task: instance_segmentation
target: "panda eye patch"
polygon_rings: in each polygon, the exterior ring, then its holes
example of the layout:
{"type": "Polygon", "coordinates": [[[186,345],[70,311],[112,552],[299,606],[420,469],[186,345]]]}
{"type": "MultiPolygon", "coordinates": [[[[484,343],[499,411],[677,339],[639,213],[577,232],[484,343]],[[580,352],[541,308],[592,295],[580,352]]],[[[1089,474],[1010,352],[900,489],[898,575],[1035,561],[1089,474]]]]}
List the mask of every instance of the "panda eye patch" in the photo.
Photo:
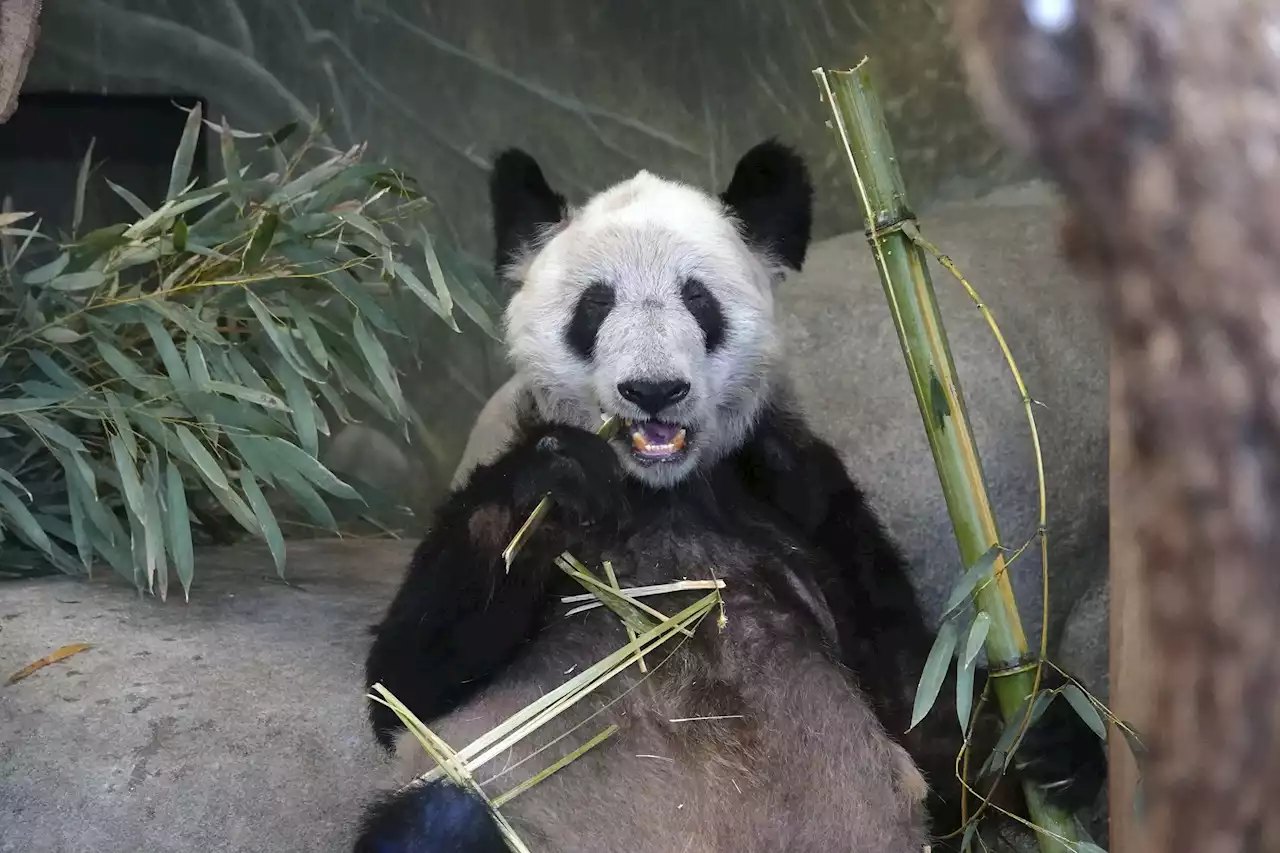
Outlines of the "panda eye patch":
{"type": "Polygon", "coordinates": [[[587,287],[579,297],[569,324],[565,332],[565,340],[570,349],[583,358],[589,360],[593,357],[598,333],[602,324],[615,305],[616,298],[613,288],[602,282],[596,282],[587,287]]]}
{"type": "Polygon", "coordinates": [[[696,321],[704,334],[706,348],[708,352],[715,351],[723,342],[726,329],[726,321],[719,301],[702,282],[696,279],[686,279],[681,288],[682,301],[696,321]]]}

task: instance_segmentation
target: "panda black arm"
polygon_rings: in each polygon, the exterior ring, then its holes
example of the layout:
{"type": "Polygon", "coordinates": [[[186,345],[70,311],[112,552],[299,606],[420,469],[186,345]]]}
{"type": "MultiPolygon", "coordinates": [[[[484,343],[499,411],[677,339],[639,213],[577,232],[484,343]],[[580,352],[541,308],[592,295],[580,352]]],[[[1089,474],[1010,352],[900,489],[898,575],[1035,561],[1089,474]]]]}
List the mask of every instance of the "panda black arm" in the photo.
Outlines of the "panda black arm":
{"type": "MultiPolygon", "coordinates": [[[[366,684],[381,683],[423,720],[436,718],[464,701],[486,678],[510,660],[540,626],[556,571],[553,556],[572,544],[573,532],[583,524],[615,521],[623,512],[621,474],[614,451],[598,435],[567,427],[545,427],[519,436],[513,446],[493,463],[475,469],[465,486],[453,493],[436,513],[434,526],[416,550],[403,581],[382,622],[373,629],[375,638],[366,662],[366,684]],[[508,572],[502,559],[502,551],[538,501],[550,493],[555,508],[508,572]]],[[[370,703],[371,722],[378,740],[389,749],[400,723],[393,713],[379,703],[370,703]]]]}

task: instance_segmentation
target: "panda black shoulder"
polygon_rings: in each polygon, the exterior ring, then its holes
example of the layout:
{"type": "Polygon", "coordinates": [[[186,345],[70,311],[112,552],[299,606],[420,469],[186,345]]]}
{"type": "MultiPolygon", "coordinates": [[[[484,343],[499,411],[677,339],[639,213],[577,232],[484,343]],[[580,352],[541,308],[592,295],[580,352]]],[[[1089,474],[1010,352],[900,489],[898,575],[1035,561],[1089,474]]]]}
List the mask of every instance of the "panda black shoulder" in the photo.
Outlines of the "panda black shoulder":
{"type": "Polygon", "coordinates": [[[865,503],[861,489],[848,474],[837,451],[810,428],[789,394],[776,390],[764,406],[746,442],[734,458],[750,492],[779,509],[808,534],[819,528],[829,509],[831,495],[843,491],[853,491],[865,503]]]}

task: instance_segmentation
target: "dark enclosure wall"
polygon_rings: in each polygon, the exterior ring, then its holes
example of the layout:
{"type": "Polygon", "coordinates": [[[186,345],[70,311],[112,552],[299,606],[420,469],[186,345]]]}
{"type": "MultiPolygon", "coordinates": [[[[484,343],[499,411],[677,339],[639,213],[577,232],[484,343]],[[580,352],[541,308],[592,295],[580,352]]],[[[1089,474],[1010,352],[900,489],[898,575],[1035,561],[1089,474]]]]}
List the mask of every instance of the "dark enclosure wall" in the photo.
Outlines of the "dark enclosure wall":
{"type": "Polygon", "coordinates": [[[233,125],[259,130],[333,108],[332,136],[337,145],[368,139],[377,153],[409,168],[428,186],[457,241],[478,251],[487,247],[483,184],[493,150],[510,143],[529,147],[570,191],[582,194],[643,167],[702,184],[726,181],[734,158],[762,136],[778,135],[800,144],[820,168],[820,237],[853,229],[856,212],[842,195],[847,181],[831,150],[811,68],[848,65],[873,55],[907,181],[917,201],[971,194],[1019,176],[1019,166],[1001,152],[975,118],[949,45],[941,5],[933,0],[797,0],[751,3],[722,0],[621,2],[578,0],[431,2],[407,0],[51,0],[27,89],[137,92],[185,90],[208,99],[215,117],[225,113],[233,125]]]}

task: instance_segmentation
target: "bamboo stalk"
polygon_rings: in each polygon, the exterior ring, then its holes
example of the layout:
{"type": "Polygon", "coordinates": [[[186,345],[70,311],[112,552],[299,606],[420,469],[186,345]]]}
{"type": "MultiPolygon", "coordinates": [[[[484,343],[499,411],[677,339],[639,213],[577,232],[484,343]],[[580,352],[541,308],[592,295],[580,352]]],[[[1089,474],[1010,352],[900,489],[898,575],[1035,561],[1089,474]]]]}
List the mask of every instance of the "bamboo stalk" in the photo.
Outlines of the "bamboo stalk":
{"type": "MultiPolygon", "coordinates": [[[[813,71],[832,114],[831,123],[842,151],[847,155],[855,186],[862,203],[877,266],[900,341],[964,565],[972,566],[1001,541],[987,493],[981,463],[923,251],[908,235],[915,220],[865,58],[852,71],[813,71]]],[[[1039,671],[1029,650],[1008,576],[1003,552],[996,553],[993,581],[979,585],[974,595],[976,606],[992,618],[985,645],[992,672],[1007,673],[993,679],[994,691],[1006,725],[1026,725],[1025,699],[1039,689],[1039,671]]],[[[1023,788],[1043,853],[1063,853],[1074,848],[1077,835],[1072,817],[1046,805],[1038,789],[1027,783],[1023,788]]]]}

